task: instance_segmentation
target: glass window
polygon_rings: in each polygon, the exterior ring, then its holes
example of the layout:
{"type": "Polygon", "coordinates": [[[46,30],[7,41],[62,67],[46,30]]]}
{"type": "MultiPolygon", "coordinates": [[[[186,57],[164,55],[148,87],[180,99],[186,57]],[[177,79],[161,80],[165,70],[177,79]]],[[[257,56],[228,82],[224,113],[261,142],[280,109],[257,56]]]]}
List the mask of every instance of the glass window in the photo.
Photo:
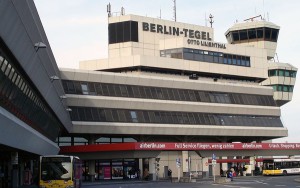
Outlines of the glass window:
{"type": "Polygon", "coordinates": [[[249,39],[256,39],[257,38],[256,34],[256,30],[254,29],[249,29],[248,32],[249,39]]]}
{"type": "Polygon", "coordinates": [[[278,31],[280,31],[276,29],[272,29],[271,36],[271,40],[273,41],[277,41],[278,31]]]}
{"type": "Polygon", "coordinates": [[[112,111],[109,109],[105,109],[105,113],[106,121],[111,122],[115,121],[114,120],[112,115],[112,111]]]}
{"type": "Polygon", "coordinates": [[[227,64],[227,54],[224,54],[223,57],[223,63],[226,64],[227,64]]]}
{"type": "Polygon", "coordinates": [[[192,53],[183,53],[183,59],[190,60],[194,60],[194,54],[192,53]]]}
{"type": "Polygon", "coordinates": [[[279,76],[284,76],[285,74],[285,70],[279,70],[279,76]]]}
{"type": "Polygon", "coordinates": [[[235,32],[232,32],[233,41],[239,41],[239,35],[238,31],[233,31],[235,32]]]}
{"type": "Polygon", "coordinates": [[[263,38],[263,28],[257,28],[256,33],[257,31],[257,38],[260,39],[258,38],[263,38]]]}
{"type": "Polygon", "coordinates": [[[81,83],[81,86],[82,94],[87,95],[89,94],[88,89],[87,83],[81,83]]]}
{"type": "Polygon", "coordinates": [[[248,40],[247,31],[248,30],[241,30],[240,32],[239,30],[240,40],[248,40]]]}
{"type": "Polygon", "coordinates": [[[242,56],[241,65],[241,66],[245,66],[246,65],[246,61],[244,56],[242,56]]]}
{"type": "Polygon", "coordinates": [[[136,111],[130,111],[130,114],[132,122],[138,122],[137,115],[136,111]]]}
{"type": "Polygon", "coordinates": [[[219,61],[219,53],[216,53],[215,51],[213,58],[213,62],[218,63],[219,61]]]}
{"type": "Polygon", "coordinates": [[[285,77],[290,77],[290,71],[286,70],[285,73],[285,77]]]}
{"type": "Polygon", "coordinates": [[[271,36],[271,29],[269,28],[264,28],[265,30],[265,35],[264,39],[266,40],[270,40],[271,36]]]}
{"type": "Polygon", "coordinates": [[[194,54],[194,59],[197,61],[204,61],[204,59],[203,54],[194,54]]]}
{"type": "Polygon", "coordinates": [[[122,143],[122,138],[111,138],[111,143],[122,143]]]}
{"type": "Polygon", "coordinates": [[[268,73],[269,73],[269,77],[274,76],[276,76],[277,70],[269,70],[268,73]]]}
{"type": "Polygon", "coordinates": [[[250,57],[245,57],[245,66],[250,67],[250,57]]]}
{"type": "Polygon", "coordinates": [[[291,77],[296,78],[296,73],[298,72],[294,71],[291,71],[291,77]]]}
{"type": "Polygon", "coordinates": [[[236,56],[237,62],[236,64],[240,66],[241,64],[241,56],[236,56]]]}
{"type": "Polygon", "coordinates": [[[293,92],[293,90],[294,86],[289,86],[289,92],[293,92]]]}
{"type": "Polygon", "coordinates": [[[119,85],[120,90],[121,94],[121,96],[126,97],[128,97],[127,87],[124,85],[119,85]]]}
{"type": "Polygon", "coordinates": [[[238,64],[237,63],[236,55],[232,55],[232,64],[234,65],[238,64]]]}
{"type": "Polygon", "coordinates": [[[283,90],[284,92],[288,92],[289,90],[287,85],[283,85],[283,90]]]}
{"type": "Polygon", "coordinates": [[[227,62],[228,64],[232,64],[232,55],[231,54],[227,54],[227,62]]]}

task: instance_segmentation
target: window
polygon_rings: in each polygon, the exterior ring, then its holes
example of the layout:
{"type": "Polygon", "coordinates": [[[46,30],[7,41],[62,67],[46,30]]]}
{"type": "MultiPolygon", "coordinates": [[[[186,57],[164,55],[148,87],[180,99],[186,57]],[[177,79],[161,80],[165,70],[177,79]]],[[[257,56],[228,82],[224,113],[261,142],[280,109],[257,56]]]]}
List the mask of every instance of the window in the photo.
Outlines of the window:
{"type": "Polygon", "coordinates": [[[269,28],[265,28],[265,35],[264,39],[266,40],[270,40],[271,36],[271,29],[269,28]]]}
{"type": "Polygon", "coordinates": [[[239,32],[240,40],[248,40],[247,30],[242,30],[240,31],[239,32]]]}
{"type": "Polygon", "coordinates": [[[236,32],[232,32],[233,41],[239,41],[239,35],[238,31],[234,31],[236,32]]]}
{"type": "Polygon", "coordinates": [[[283,70],[279,70],[279,76],[284,76],[285,75],[285,71],[283,70]]]}
{"type": "Polygon", "coordinates": [[[134,111],[130,111],[130,114],[132,122],[138,122],[137,115],[138,114],[134,111]]]}
{"type": "Polygon", "coordinates": [[[263,28],[257,28],[256,33],[257,31],[257,37],[258,39],[263,38],[263,28]]]}
{"type": "Polygon", "coordinates": [[[249,29],[248,32],[249,39],[256,39],[257,38],[256,33],[256,29],[249,29]]]}
{"type": "Polygon", "coordinates": [[[87,95],[89,94],[88,89],[87,83],[81,83],[81,86],[82,94],[87,95]]]}
{"type": "Polygon", "coordinates": [[[271,38],[271,40],[276,42],[277,40],[279,30],[275,29],[272,29],[271,38]]]}
{"type": "Polygon", "coordinates": [[[121,22],[113,23],[109,24],[108,31],[109,29],[109,44],[119,43],[132,41],[133,42],[138,42],[138,23],[135,21],[124,21],[126,22],[121,22]]]}

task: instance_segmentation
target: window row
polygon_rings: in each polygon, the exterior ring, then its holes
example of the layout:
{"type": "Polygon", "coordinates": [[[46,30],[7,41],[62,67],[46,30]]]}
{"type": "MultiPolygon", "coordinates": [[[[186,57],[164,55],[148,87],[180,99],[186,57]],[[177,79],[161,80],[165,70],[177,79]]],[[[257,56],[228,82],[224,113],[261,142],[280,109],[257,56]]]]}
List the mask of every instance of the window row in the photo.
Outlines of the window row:
{"type": "Polygon", "coordinates": [[[288,77],[296,78],[296,75],[297,71],[289,70],[277,69],[273,69],[275,70],[269,70],[268,73],[269,77],[275,76],[279,76],[288,77]]]}
{"type": "Polygon", "coordinates": [[[255,28],[240,30],[236,31],[232,31],[230,32],[226,35],[227,39],[230,43],[239,41],[252,40],[263,40],[277,42],[279,31],[279,29],[270,28],[264,27],[260,28],[255,28]]]}
{"type": "Polygon", "coordinates": [[[9,111],[20,119],[34,128],[49,138],[53,140],[58,136],[60,128],[58,120],[51,114],[49,110],[24,77],[20,73],[17,69],[13,61],[5,55],[5,54],[0,43],[0,105],[9,111]]]}
{"type": "Polygon", "coordinates": [[[177,49],[172,49],[162,50],[160,51],[160,55],[161,57],[165,57],[181,59],[196,61],[200,61],[204,62],[215,63],[225,64],[232,65],[250,67],[250,57],[233,54],[229,54],[218,52],[208,51],[195,49],[185,48],[181,48],[177,49]]]}
{"type": "MultiPolygon", "coordinates": [[[[86,138],[80,137],[58,137],[55,142],[60,146],[64,146],[79,145],[88,145],[88,141],[86,138]]],[[[133,138],[127,137],[101,137],[97,139],[96,139],[94,143],[97,144],[103,144],[120,143],[136,142],[138,141],[133,138]]]]}
{"type": "Polygon", "coordinates": [[[236,126],[247,126],[270,127],[283,127],[283,126],[279,117],[263,116],[247,116],[227,114],[214,114],[202,113],[180,112],[158,111],[133,110],[123,109],[109,109],[86,107],[80,107],[72,106],[70,114],[72,121],[80,121],[103,122],[113,122],[136,123],[142,123],[165,124],[182,124],[213,125],[236,126]]]}
{"type": "Polygon", "coordinates": [[[290,92],[294,92],[293,91],[294,86],[288,85],[272,85],[274,91],[290,92]]]}
{"type": "Polygon", "coordinates": [[[273,96],[261,95],[257,95],[234,93],[227,93],[204,91],[182,89],[166,88],[143,86],[126,85],[118,84],[98,83],[92,82],[88,82],[72,81],[62,80],[63,86],[66,94],[72,94],[94,95],[105,96],[120,97],[141,98],[163,100],[187,101],[194,102],[222,103],[231,104],[257,105],[264,106],[275,106],[273,96]]]}

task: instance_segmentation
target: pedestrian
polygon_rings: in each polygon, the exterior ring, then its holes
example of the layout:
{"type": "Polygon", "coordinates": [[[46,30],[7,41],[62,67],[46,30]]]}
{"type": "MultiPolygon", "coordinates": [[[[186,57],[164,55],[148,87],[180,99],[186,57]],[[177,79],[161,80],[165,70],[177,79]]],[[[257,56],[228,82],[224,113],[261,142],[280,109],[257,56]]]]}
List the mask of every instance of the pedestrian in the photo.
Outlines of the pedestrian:
{"type": "Polygon", "coordinates": [[[242,169],[243,171],[243,176],[246,176],[246,172],[247,168],[246,169],[245,164],[242,169]]]}
{"type": "Polygon", "coordinates": [[[229,172],[229,177],[231,180],[232,182],[233,180],[233,174],[231,170],[229,172]]]}
{"type": "Polygon", "coordinates": [[[172,170],[170,169],[168,169],[168,176],[171,182],[172,182],[172,170]]]}

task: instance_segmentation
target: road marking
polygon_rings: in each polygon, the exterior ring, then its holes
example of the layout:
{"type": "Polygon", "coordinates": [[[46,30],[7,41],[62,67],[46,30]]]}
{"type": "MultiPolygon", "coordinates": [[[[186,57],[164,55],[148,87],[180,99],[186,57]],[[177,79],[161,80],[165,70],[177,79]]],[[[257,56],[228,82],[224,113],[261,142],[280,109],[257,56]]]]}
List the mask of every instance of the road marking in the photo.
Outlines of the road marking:
{"type": "Polygon", "coordinates": [[[274,185],[277,187],[283,187],[287,185],[285,185],[274,185]]]}
{"type": "Polygon", "coordinates": [[[245,188],[252,188],[250,187],[244,187],[238,186],[228,185],[224,185],[224,187],[232,187],[245,188]]]}

